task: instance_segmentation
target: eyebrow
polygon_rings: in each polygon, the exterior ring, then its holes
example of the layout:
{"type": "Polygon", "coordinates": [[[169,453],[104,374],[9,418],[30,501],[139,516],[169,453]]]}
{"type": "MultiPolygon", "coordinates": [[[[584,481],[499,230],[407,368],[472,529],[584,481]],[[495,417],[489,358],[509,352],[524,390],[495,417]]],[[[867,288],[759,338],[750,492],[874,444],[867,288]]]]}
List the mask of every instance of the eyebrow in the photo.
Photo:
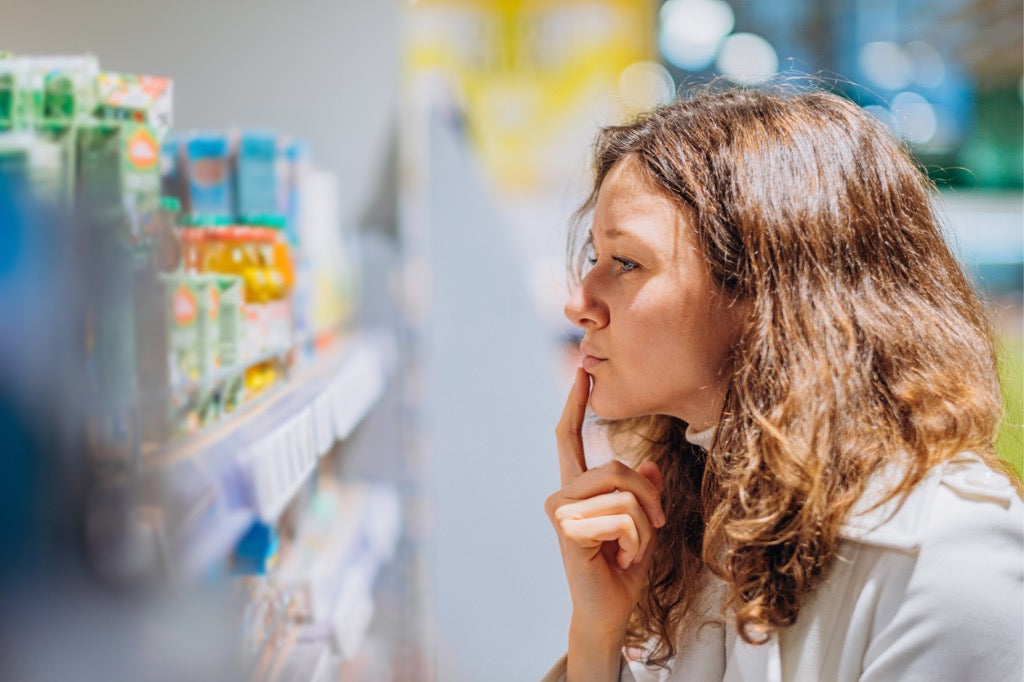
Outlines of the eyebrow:
{"type": "MultiPolygon", "coordinates": [[[[601,231],[603,238],[610,240],[620,237],[624,237],[634,244],[644,249],[653,250],[657,251],[656,247],[644,238],[631,231],[612,226],[601,231]]],[[[594,244],[594,231],[592,227],[588,234],[588,240],[590,244],[594,244]]]]}
{"type": "MultiPolygon", "coordinates": [[[[602,231],[602,235],[607,239],[611,239],[624,236],[637,238],[630,233],[614,227],[610,227],[602,231]]],[[[593,228],[589,232],[590,239],[593,240],[593,228]]]]}

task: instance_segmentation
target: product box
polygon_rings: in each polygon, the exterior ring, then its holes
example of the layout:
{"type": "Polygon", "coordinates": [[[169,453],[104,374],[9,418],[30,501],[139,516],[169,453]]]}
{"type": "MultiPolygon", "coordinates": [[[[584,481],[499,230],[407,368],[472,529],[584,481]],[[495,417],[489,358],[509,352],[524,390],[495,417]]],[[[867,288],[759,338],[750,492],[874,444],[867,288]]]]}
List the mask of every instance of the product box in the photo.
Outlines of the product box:
{"type": "Polygon", "coordinates": [[[74,127],[55,123],[39,131],[26,130],[0,133],[0,175],[5,191],[15,190],[29,194],[38,202],[69,209],[74,195],[75,151],[74,127]]]}
{"type": "Polygon", "coordinates": [[[220,301],[219,291],[214,278],[203,275],[164,275],[168,303],[169,377],[173,390],[181,391],[203,378],[216,369],[220,362],[218,349],[220,301]]]}
{"type": "Polygon", "coordinates": [[[154,131],[149,125],[126,122],[117,123],[104,121],[80,126],[77,130],[77,201],[82,210],[93,216],[114,219],[125,219],[131,233],[136,240],[141,239],[142,227],[158,208],[160,193],[160,148],[154,131]]]}
{"type": "Polygon", "coordinates": [[[177,434],[188,434],[207,424],[215,422],[221,415],[222,395],[218,385],[201,383],[220,367],[220,326],[221,298],[217,278],[211,275],[163,275],[168,299],[168,356],[171,397],[169,414],[170,432],[177,434]]]}
{"type": "Polygon", "coordinates": [[[192,218],[199,220],[230,220],[233,216],[233,194],[232,187],[229,140],[224,133],[210,132],[212,133],[195,133],[190,136],[185,144],[184,167],[184,176],[188,199],[187,203],[192,218]]]}
{"type": "Polygon", "coordinates": [[[167,432],[173,436],[184,436],[194,434],[202,427],[217,422],[221,416],[221,403],[218,391],[213,387],[205,386],[188,392],[172,395],[167,417],[168,427],[167,432]]]}
{"type": "Polygon", "coordinates": [[[91,215],[102,215],[107,213],[120,212],[122,205],[123,179],[121,130],[118,125],[111,123],[95,123],[78,129],[76,135],[78,174],[77,201],[85,212],[91,215]]]}
{"type": "Polygon", "coordinates": [[[240,373],[227,378],[218,390],[218,410],[221,415],[228,414],[234,411],[246,399],[244,373],[240,373]]]}
{"type": "Polygon", "coordinates": [[[259,357],[271,351],[270,340],[270,314],[266,303],[247,303],[242,306],[244,328],[242,362],[247,365],[259,357]]]}
{"type": "Polygon", "coordinates": [[[72,123],[63,121],[54,120],[38,126],[32,144],[33,152],[30,159],[30,175],[33,193],[38,200],[69,209],[73,206],[76,188],[75,184],[76,160],[76,129],[72,123]]]}
{"type": "Polygon", "coordinates": [[[182,145],[179,137],[171,132],[161,141],[159,168],[162,195],[175,197],[179,198],[181,211],[188,215],[190,211],[186,201],[188,195],[185,190],[182,165],[182,145]]]}
{"type": "Polygon", "coordinates": [[[290,244],[294,247],[299,244],[299,227],[302,211],[300,190],[305,174],[309,172],[311,161],[308,143],[304,139],[290,138],[285,145],[285,168],[282,194],[280,198],[281,204],[279,210],[283,211],[286,217],[286,233],[290,244]]]}
{"type": "Polygon", "coordinates": [[[5,192],[20,193],[27,190],[29,186],[29,160],[32,138],[30,134],[22,132],[9,132],[0,134],[0,186],[5,192]]]}
{"type": "Polygon", "coordinates": [[[172,126],[172,98],[173,82],[169,78],[153,76],[103,72],[96,77],[99,94],[97,108],[97,116],[112,120],[128,121],[145,124],[152,128],[160,140],[164,138],[172,126]]]}
{"type": "Polygon", "coordinates": [[[56,121],[73,122],[84,120],[94,113],[96,101],[96,78],[99,72],[98,61],[93,55],[65,56],[20,57],[4,53],[0,55],[0,129],[25,129],[56,121]]]}
{"type": "Polygon", "coordinates": [[[217,275],[212,277],[219,295],[219,312],[217,342],[219,346],[218,351],[220,366],[225,368],[241,366],[245,329],[243,314],[243,294],[244,284],[242,278],[235,276],[217,275]]]}
{"type": "Polygon", "coordinates": [[[6,53],[0,57],[0,133],[14,130],[19,122],[17,118],[19,112],[18,107],[19,85],[18,71],[14,57],[6,53]]]}
{"type": "Polygon", "coordinates": [[[17,142],[27,150],[27,177],[31,192],[38,201],[70,209],[75,196],[76,168],[76,124],[90,115],[95,103],[95,79],[99,65],[93,56],[20,57],[0,56],[0,133],[6,135],[23,132],[32,133],[29,142],[17,142]]]}
{"type": "Polygon", "coordinates": [[[144,442],[159,443],[167,439],[167,402],[170,396],[169,365],[169,342],[166,285],[154,268],[142,268],[134,272],[135,333],[137,345],[136,360],[136,381],[139,394],[139,416],[141,437],[144,442]]]}
{"type": "Polygon", "coordinates": [[[236,212],[240,222],[248,224],[258,224],[263,216],[276,214],[279,210],[278,201],[280,179],[278,175],[280,170],[277,134],[272,131],[247,130],[242,132],[239,138],[235,159],[236,212]]]}
{"type": "Polygon", "coordinates": [[[97,85],[98,63],[95,57],[88,55],[80,57],[52,58],[35,59],[36,64],[33,68],[43,72],[42,120],[35,124],[59,121],[71,123],[84,120],[94,115],[97,101],[97,85]]]}
{"type": "Polygon", "coordinates": [[[290,348],[292,340],[292,313],[289,301],[285,300],[270,301],[265,305],[267,321],[267,330],[268,338],[267,345],[270,352],[290,348]]]}

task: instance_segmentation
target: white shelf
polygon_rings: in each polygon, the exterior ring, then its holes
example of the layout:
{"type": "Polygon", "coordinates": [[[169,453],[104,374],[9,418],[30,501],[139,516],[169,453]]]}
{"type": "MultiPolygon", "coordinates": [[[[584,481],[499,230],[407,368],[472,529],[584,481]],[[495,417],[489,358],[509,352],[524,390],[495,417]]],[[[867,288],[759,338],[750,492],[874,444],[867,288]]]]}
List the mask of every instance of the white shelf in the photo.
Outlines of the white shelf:
{"type": "Polygon", "coordinates": [[[321,642],[301,642],[294,645],[280,671],[272,677],[273,682],[329,682],[332,678],[330,667],[330,653],[327,645],[321,642]]]}
{"type": "Polygon", "coordinates": [[[331,510],[330,514],[317,513],[300,520],[298,534],[288,556],[275,572],[274,579],[280,585],[304,597],[302,601],[309,606],[308,618],[299,627],[298,641],[305,647],[298,654],[286,653],[288,661],[294,654],[303,658],[312,647],[321,647],[330,653],[332,660],[349,661],[358,656],[374,613],[373,588],[381,568],[394,557],[402,530],[402,514],[399,494],[392,485],[350,482],[317,493],[323,496],[318,503],[331,510]]]}
{"type": "Polygon", "coordinates": [[[167,516],[167,543],[174,571],[187,579],[195,577],[228,554],[254,519],[273,523],[309,477],[319,458],[328,452],[336,441],[347,439],[381,396],[395,357],[395,342],[388,334],[364,332],[345,339],[339,349],[318,360],[247,411],[182,444],[155,455],[155,463],[143,478],[158,480],[160,503],[167,516]]]}

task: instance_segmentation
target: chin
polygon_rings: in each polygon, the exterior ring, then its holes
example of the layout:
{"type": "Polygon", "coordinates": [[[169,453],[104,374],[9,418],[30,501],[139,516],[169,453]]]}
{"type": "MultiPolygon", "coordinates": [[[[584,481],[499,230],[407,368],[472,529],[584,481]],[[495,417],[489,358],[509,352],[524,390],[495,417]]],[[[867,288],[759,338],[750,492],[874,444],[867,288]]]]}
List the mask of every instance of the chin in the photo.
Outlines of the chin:
{"type": "Polygon", "coordinates": [[[599,390],[595,381],[595,386],[590,398],[589,405],[592,412],[600,418],[608,420],[622,420],[642,416],[647,413],[632,408],[623,401],[613,396],[606,395],[605,392],[599,390]]]}

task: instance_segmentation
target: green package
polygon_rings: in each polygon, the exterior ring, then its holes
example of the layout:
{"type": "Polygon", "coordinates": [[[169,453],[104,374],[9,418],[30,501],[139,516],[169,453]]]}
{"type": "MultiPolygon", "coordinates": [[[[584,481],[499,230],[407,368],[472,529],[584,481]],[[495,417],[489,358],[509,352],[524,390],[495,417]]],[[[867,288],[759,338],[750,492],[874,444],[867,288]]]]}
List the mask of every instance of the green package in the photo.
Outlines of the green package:
{"type": "Polygon", "coordinates": [[[241,364],[244,328],[244,322],[242,310],[244,291],[244,283],[241,277],[221,275],[213,276],[219,295],[218,335],[217,339],[219,360],[221,368],[228,368],[237,367],[241,364]]]}
{"type": "Polygon", "coordinates": [[[143,227],[158,209],[160,192],[159,147],[154,130],[145,124],[129,123],[97,122],[81,126],[77,130],[77,147],[78,205],[87,214],[102,221],[113,221],[126,224],[133,239],[141,240],[143,227]]]}
{"type": "Polygon", "coordinates": [[[75,185],[76,159],[76,136],[74,126],[68,122],[53,121],[37,128],[33,143],[30,175],[34,195],[43,202],[69,209],[73,206],[76,189],[75,185]]]}
{"type": "Polygon", "coordinates": [[[203,275],[166,275],[165,278],[168,305],[169,373],[172,390],[180,392],[188,390],[214,370],[219,363],[216,340],[218,336],[219,297],[213,278],[203,275]]]}

